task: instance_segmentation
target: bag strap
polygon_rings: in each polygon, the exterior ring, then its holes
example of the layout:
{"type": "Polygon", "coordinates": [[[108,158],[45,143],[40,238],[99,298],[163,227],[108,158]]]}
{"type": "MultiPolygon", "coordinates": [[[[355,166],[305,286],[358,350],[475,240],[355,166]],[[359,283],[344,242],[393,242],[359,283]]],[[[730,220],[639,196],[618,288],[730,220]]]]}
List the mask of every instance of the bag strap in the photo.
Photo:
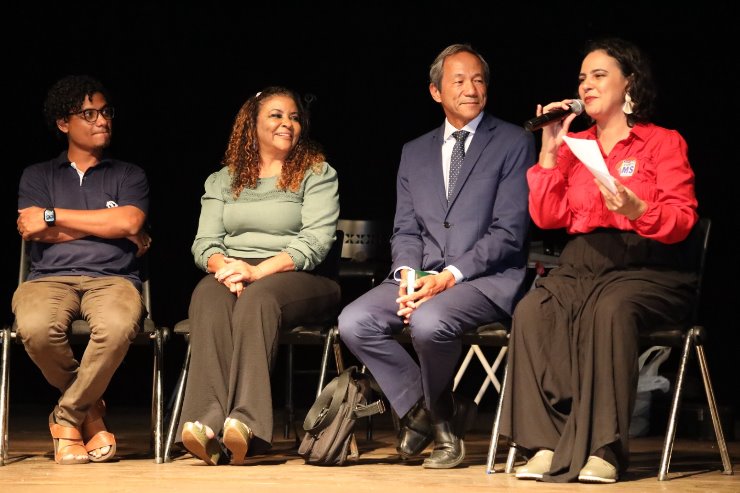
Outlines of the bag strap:
{"type": "Polygon", "coordinates": [[[357,405],[353,411],[352,415],[354,419],[370,416],[375,414],[379,414],[384,413],[386,409],[383,401],[380,399],[370,404],[362,405],[357,405]]]}
{"type": "MultiPolygon", "coordinates": [[[[385,412],[386,408],[383,399],[379,399],[374,402],[363,405],[356,405],[352,413],[354,419],[366,417],[376,414],[381,414],[385,412]]],[[[370,390],[382,395],[382,391],[374,377],[370,374],[361,372],[357,374],[358,380],[361,379],[366,382],[370,390]]]]}
{"type": "Polygon", "coordinates": [[[316,434],[328,426],[336,416],[339,410],[341,403],[345,400],[351,380],[352,373],[357,369],[354,366],[347,369],[329,383],[322,391],[308,412],[303,425],[303,429],[309,433],[316,434]]]}

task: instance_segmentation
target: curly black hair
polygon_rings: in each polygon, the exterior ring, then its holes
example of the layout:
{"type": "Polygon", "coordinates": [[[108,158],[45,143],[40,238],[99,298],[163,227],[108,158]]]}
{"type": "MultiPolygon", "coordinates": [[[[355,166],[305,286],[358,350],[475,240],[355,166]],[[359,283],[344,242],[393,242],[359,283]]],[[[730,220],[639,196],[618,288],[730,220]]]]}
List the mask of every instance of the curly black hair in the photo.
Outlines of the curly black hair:
{"type": "Polygon", "coordinates": [[[108,92],[99,80],[87,75],[69,75],[57,81],[49,90],[43,106],[43,110],[45,121],[51,132],[61,139],[66,138],[65,134],[57,128],[56,120],[66,118],[72,113],[80,111],[86,98],[91,101],[94,93],[101,93],[110,104],[110,98],[108,92]]]}

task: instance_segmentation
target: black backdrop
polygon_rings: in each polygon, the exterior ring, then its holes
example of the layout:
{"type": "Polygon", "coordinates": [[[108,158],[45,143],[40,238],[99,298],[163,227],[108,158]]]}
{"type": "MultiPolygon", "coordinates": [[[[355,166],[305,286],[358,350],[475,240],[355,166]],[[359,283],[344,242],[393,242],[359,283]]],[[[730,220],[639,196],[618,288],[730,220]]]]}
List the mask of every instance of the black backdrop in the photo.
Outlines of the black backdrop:
{"type": "MultiPolygon", "coordinates": [[[[15,233],[17,183],[23,166],[55,156],[60,148],[43,126],[40,107],[47,89],[56,79],[69,73],[89,73],[98,77],[111,89],[117,110],[113,150],[117,156],[144,166],[151,183],[152,267],[155,319],[169,327],[185,316],[191,290],[201,275],[194,267],[189,250],[196,227],[204,177],[218,168],[233,118],[244,99],[267,85],[280,84],[314,95],[312,136],[325,146],[329,161],[339,172],[342,218],[392,219],[395,196],[394,177],[402,143],[442,123],[443,114],[427,93],[428,66],[440,50],[452,42],[469,42],[486,56],[492,68],[488,110],[517,124],[534,115],[535,105],[574,95],[584,40],[603,35],[619,35],[639,43],[652,57],[660,89],[658,124],[679,130],[689,143],[690,157],[696,173],[700,213],[713,218],[714,228],[702,314],[713,335],[708,350],[720,401],[738,406],[737,383],[738,324],[732,305],[738,301],[734,231],[739,226],[735,200],[737,155],[736,129],[725,123],[737,109],[737,44],[730,29],[736,29],[737,9],[732,3],[695,2],[690,6],[636,2],[601,7],[593,2],[570,2],[566,8],[524,1],[522,7],[433,5],[407,6],[397,2],[262,4],[250,2],[228,7],[219,2],[173,5],[154,2],[68,2],[5,7],[2,15],[5,119],[1,230],[6,232],[0,297],[8,320],[15,282],[19,241],[15,233]]],[[[46,385],[32,369],[24,375],[13,372],[14,399],[35,399],[46,385]]],[[[182,351],[172,348],[167,359],[168,384],[175,375],[182,351]]],[[[139,374],[124,374],[116,377],[133,383],[139,374]]],[[[130,370],[149,367],[128,362],[130,370]]],[[[142,360],[149,352],[135,352],[142,360]]]]}

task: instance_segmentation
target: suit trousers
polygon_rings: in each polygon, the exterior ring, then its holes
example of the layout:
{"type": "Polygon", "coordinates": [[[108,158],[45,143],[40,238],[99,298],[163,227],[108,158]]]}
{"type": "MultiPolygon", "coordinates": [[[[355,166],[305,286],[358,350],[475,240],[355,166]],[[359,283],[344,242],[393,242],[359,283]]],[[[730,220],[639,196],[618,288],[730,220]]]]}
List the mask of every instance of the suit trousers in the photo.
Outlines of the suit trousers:
{"type": "Polygon", "coordinates": [[[334,314],[340,298],[340,286],[331,279],[306,272],[294,271],[273,274],[247,285],[239,297],[233,294],[211,274],[206,275],[194,289],[189,310],[191,358],[181,417],[177,436],[181,438],[183,423],[197,420],[211,428],[218,436],[222,431],[225,418],[230,417],[247,424],[258,440],[249,447],[256,452],[267,447],[272,443],[273,413],[270,376],[278,346],[278,330],[301,324],[325,321],[334,314]]]}
{"type": "Polygon", "coordinates": [[[403,321],[397,314],[399,307],[395,300],[398,296],[399,284],[393,281],[386,280],[347,306],[339,316],[339,330],[341,339],[354,355],[370,370],[398,416],[403,417],[423,396],[427,407],[430,411],[445,391],[451,390],[454,372],[462,351],[461,335],[465,332],[474,330],[481,324],[504,319],[508,316],[495,304],[476,288],[463,282],[437,295],[420,305],[411,315],[410,328],[414,349],[418,358],[418,363],[400,343],[391,336],[405,327],[403,321]]]}
{"type": "Polygon", "coordinates": [[[24,282],[18,287],[13,297],[12,308],[16,318],[17,330],[29,356],[39,368],[48,382],[62,393],[54,412],[56,421],[64,426],[80,427],[89,409],[100,399],[127,352],[131,342],[139,331],[146,311],[140,292],[130,280],[115,276],[96,277],[82,276],[51,276],[24,282]],[[79,318],[87,320],[91,330],[90,339],[79,362],[75,358],[67,336],[70,323],[79,318]]]}

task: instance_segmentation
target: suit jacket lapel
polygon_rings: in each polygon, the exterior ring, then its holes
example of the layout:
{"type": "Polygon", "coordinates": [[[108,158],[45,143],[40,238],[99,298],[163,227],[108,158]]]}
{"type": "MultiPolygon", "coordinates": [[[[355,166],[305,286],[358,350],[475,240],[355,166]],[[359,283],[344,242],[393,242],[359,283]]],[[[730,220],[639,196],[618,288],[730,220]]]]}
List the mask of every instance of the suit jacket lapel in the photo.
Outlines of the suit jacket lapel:
{"type": "Polygon", "coordinates": [[[433,178],[434,188],[434,193],[439,201],[439,204],[442,210],[446,210],[448,206],[447,198],[444,180],[442,161],[442,147],[444,143],[444,124],[432,135],[431,153],[433,157],[428,160],[432,165],[430,172],[433,178]]]}
{"type": "Polygon", "coordinates": [[[494,124],[485,112],[484,115],[473,136],[473,139],[465,155],[455,188],[448,204],[448,212],[454,203],[457,197],[464,188],[468,177],[478,161],[482,152],[489,143],[493,135],[494,124]]]}

